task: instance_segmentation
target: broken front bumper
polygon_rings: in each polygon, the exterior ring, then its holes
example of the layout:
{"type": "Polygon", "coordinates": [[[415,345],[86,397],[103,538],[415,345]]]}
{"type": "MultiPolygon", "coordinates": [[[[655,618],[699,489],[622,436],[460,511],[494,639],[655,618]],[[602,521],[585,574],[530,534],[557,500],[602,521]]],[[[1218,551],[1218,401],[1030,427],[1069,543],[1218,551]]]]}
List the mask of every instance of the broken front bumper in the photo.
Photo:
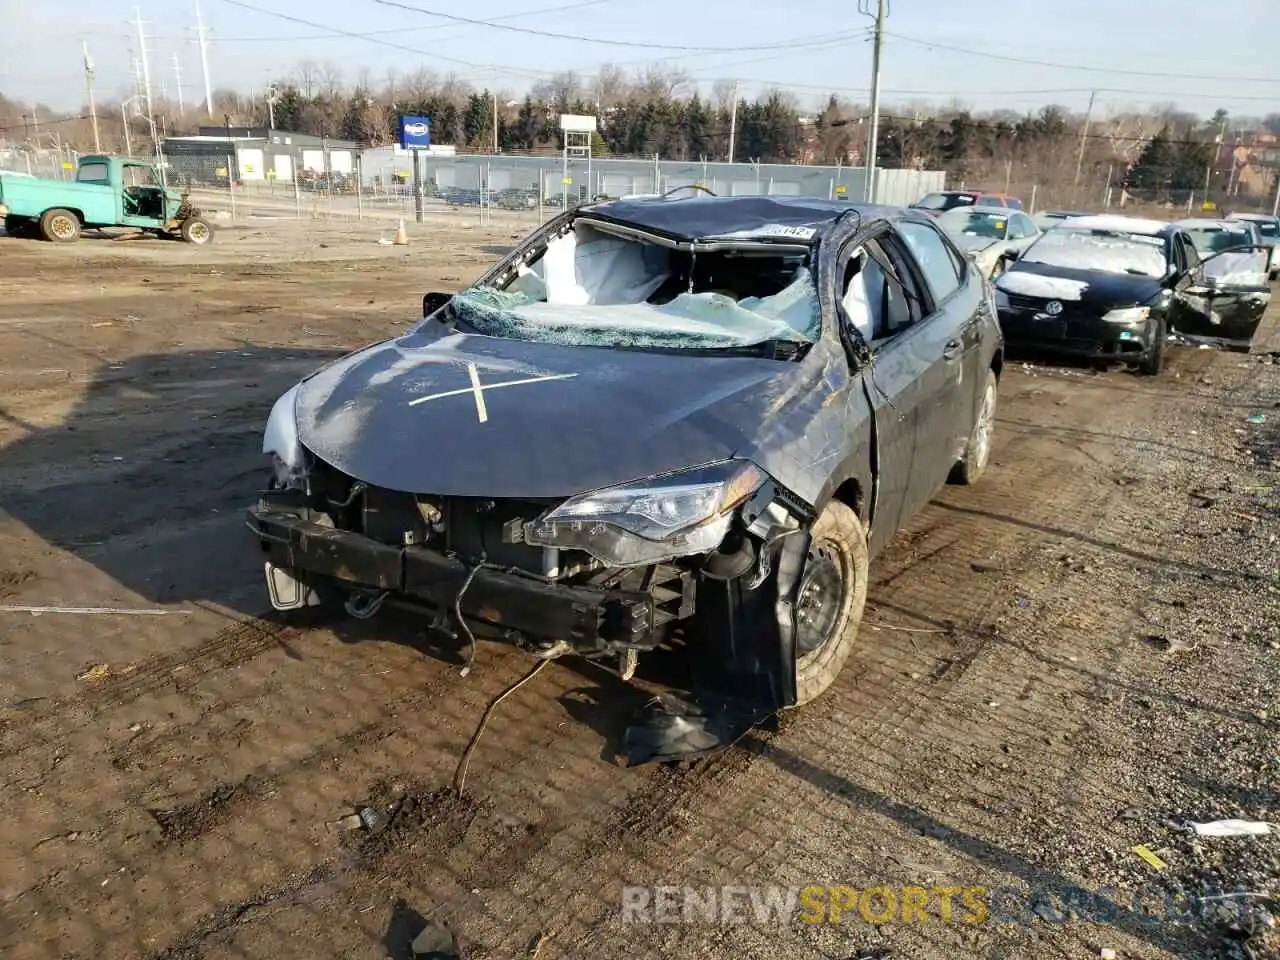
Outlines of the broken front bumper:
{"type": "MultiPolygon", "coordinates": [[[[477,634],[538,645],[564,640],[579,654],[598,654],[654,648],[661,638],[656,616],[659,599],[651,592],[554,583],[517,572],[474,566],[426,547],[389,545],[354,532],[337,529],[261,503],[248,511],[248,524],[266,552],[269,579],[276,568],[313,590],[387,596],[431,608],[442,616],[452,616],[456,605],[477,634]]],[[[677,604],[676,617],[692,613],[693,594],[691,581],[686,579],[682,593],[673,598],[661,598],[664,605],[677,604]]]]}
{"type": "Polygon", "coordinates": [[[1012,348],[1032,349],[1085,358],[1135,360],[1148,354],[1154,346],[1159,329],[1157,319],[1151,318],[1137,323],[1121,325],[1104,321],[1101,316],[1084,311],[1073,311],[1051,316],[1037,308],[1005,307],[999,310],[999,322],[1007,345],[1012,348]]]}

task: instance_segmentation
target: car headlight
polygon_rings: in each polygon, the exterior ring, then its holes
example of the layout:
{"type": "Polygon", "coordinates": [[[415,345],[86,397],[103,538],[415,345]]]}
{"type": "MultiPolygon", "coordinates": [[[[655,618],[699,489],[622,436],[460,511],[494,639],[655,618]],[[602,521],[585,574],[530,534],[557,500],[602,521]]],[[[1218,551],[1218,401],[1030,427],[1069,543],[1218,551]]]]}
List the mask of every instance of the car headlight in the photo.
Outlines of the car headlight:
{"type": "Polygon", "coordinates": [[[619,567],[649,564],[714,551],[728,534],[734,511],[766,481],[765,473],[748,461],[731,460],[596,491],[569,499],[525,527],[525,541],[532,545],[584,551],[608,566],[619,567]]]}
{"type": "Polygon", "coordinates": [[[310,468],[309,459],[297,436],[295,404],[299,388],[296,384],[275,402],[268,419],[263,438],[263,453],[271,456],[275,480],[278,486],[285,489],[300,487],[310,468]]]}
{"type": "Polygon", "coordinates": [[[1114,309],[1105,314],[1102,319],[1106,322],[1121,324],[1134,324],[1143,322],[1149,317],[1150,307],[1144,306],[1129,307],[1114,309]]]}

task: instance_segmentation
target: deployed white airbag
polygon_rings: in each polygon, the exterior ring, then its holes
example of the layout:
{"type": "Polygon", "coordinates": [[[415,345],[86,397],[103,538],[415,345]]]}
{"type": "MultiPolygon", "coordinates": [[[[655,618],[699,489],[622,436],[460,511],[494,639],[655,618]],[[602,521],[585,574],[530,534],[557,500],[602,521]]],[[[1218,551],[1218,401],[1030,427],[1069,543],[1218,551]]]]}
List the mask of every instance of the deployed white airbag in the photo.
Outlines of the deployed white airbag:
{"type": "Polygon", "coordinates": [[[612,237],[579,223],[571,231],[549,243],[543,256],[530,266],[521,270],[520,275],[507,289],[525,294],[532,300],[545,300],[548,304],[570,306],[642,303],[669,277],[669,257],[666,248],[612,237]]]}

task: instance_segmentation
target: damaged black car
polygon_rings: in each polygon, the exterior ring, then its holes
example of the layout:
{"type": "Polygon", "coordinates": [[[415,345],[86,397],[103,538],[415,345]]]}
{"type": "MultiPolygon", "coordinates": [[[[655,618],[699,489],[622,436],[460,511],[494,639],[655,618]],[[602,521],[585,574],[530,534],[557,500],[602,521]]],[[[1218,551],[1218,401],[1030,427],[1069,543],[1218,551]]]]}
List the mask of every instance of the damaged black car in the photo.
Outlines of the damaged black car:
{"type": "Polygon", "coordinates": [[[629,680],[640,656],[661,646],[683,648],[691,665],[692,697],[658,705],[627,733],[632,762],[696,754],[731,741],[771,713],[813,700],[832,684],[856,644],[872,556],[949,480],[972,484],[987,465],[1003,351],[990,288],[925,213],[804,198],[691,196],[599,202],[567,212],[542,227],[466,291],[424,296],[424,319],[409,332],[334,361],[288,391],[273,408],[262,445],[274,472],[247,520],[263,551],[270,602],[282,611],[335,602],[356,618],[373,616],[385,601],[412,607],[474,647],[476,636],[508,641],[544,658],[574,654],[611,664],[629,680]]]}
{"type": "Polygon", "coordinates": [[[1008,344],[1097,360],[1133,363],[1145,375],[1159,374],[1169,339],[1197,342],[1247,351],[1271,297],[1266,277],[1267,252],[1263,247],[1236,243],[1201,255],[1185,228],[1177,224],[1126,216],[1099,215],[1066,219],[1020,254],[1007,255],[1011,263],[995,282],[1000,322],[1008,344]]]}

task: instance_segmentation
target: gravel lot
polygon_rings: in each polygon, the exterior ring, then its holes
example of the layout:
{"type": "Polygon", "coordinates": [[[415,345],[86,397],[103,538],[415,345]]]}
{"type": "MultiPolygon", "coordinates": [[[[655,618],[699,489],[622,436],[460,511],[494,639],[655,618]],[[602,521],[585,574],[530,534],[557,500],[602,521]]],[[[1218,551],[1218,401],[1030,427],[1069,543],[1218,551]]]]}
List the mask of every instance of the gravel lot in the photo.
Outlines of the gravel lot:
{"type": "Polygon", "coordinates": [[[1010,958],[1279,956],[1280,837],[1193,838],[1186,821],[1280,820],[1280,499],[1280,309],[1248,355],[1176,348],[1161,378],[1010,363],[1004,378],[993,467],[976,488],[946,488],[875,563],[862,651],[826,697],[714,758],[679,767],[620,768],[612,762],[623,724],[644,695],[591,666],[560,660],[503,704],[476,752],[461,800],[445,789],[486,702],[529,667],[522,654],[483,642],[476,671],[459,678],[460,650],[405,615],[333,625],[269,616],[259,562],[241,519],[263,473],[259,433],[275,397],[320,361],[406,328],[426,290],[459,287],[514,241],[512,226],[443,218],[412,229],[410,247],[382,246],[388,223],[269,223],[229,226],[208,249],[155,241],[86,240],[70,248],[0,237],[0,713],[0,950],[5,958],[402,957],[423,916],[450,923],[469,957],[1010,958]],[[869,922],[852,912],[840,923],[622,924],[622,887],[649,884],[987,888],[1002,906],[985,922],[869,922]],[[351,830],[345,818],[369,802],[400,811],[383,833],[351,830]],[[166,613],[29,614],[21,606],[142,608],[166,613]],[[1063,894],[1105,887],[1114,910],[1107,920],[1063,894]],[[1166,895],[1183,914],[1151,916],[1166,895]],[[1158,870],[1132,851],[1140,843],[1157,856],[1158,870]]]}

